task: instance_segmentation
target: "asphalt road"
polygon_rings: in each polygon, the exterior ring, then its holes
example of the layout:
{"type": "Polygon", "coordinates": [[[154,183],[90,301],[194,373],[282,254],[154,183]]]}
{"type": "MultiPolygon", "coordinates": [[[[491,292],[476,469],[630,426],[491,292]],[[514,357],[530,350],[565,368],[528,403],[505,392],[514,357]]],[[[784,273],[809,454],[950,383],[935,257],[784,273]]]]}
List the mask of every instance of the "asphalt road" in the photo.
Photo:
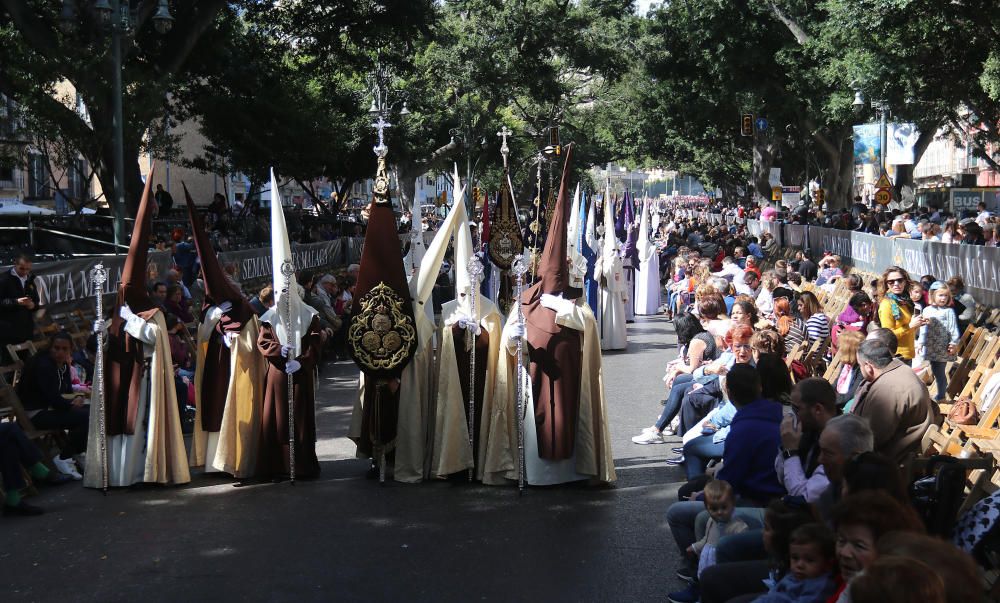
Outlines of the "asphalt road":
{"type": "Polygon", "coordinates": [[[618,481],[614,488],[556,487],[531,489],[519,497],[515,489],[446,482],[382,486],[366,478],[367,462],[353,458],[353,445],[345,438],[356,381],[355,365],[345,362],[325,365],[318,403],[319,452],[323,475],[318,481],[233,487],[227,478],[198,475],[186,487],[113,491],[107,496],[72,485],[45,491],[30,501],[48,510],[38,518],[0,518],[0,600],[9,601],[616,601],[665,600],[665,594],[679,585],[672,573],[678,556],[665,525],[665,511],[683,477],[681,469],[664,465],[670,446],[636,446],[628,439],[653,421],[660,409],[662,364],[675,353],[673,330],[663,318],[641,319],[630,327],[629,351],[605,354],[604,373],[618,481]]]}

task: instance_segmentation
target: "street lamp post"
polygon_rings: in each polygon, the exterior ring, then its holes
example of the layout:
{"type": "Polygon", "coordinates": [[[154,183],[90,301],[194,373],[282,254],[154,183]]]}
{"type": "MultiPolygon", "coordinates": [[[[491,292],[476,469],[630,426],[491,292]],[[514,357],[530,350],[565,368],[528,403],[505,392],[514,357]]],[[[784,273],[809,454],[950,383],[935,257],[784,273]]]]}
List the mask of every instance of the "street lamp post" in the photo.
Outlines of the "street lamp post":
{"type": "MultiPolygon", "coordinates": [[[[127,1],[123,4],[120,0],[93,0],[92,8],[103,24],[109,27],[111,33],[113,114],[112,118],[113,138],[113,163],[115,200],[109,204],[114,220],[113,225],[116,255],[121,247],[126,247],[125,208],[124,134],[123,111],[123,90],[122,73],[123,63],[122,38],[132,30],[131,8],[127,1]]],[[[168,0],[159,0],[157,9],[152,18],[153,26],[159,34],[167,34],[172,27],[174,19],[170,12],[168,0]]],[[[63,0],[60,16],[60,26],[67,33],[73,31],[77,25],[77,4],[75,0],[63,0]]]]}
{"type": "MultiPolygon", "coordinates": [[[[887,126],[887,120],[889,109],[888,103],[883,100],[873,100],[870,104],[871,108],[875,110],[879,120],[880,132],[880,143],[879,156],[880,176],[885,173],[886,169],[887,126]]],[[[855,82],[854,87],[855,98],[852,104],[855,111],[859,112],[863,110],[866,104],[864,96],[860,87],[855,82]]]]}

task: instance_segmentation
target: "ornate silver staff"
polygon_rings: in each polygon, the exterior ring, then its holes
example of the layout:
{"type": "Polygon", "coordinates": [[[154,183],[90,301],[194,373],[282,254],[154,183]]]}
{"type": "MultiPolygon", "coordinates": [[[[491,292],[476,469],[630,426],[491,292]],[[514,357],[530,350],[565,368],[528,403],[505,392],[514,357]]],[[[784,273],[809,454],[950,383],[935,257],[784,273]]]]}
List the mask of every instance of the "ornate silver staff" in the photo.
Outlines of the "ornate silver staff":
{"type": "Polygon", "coordinates": [[[467,329],[467,338],[471,343],[469,350],[470,370],[468,410],[467,414],[470,449],[473,456],[473,466],[468,471],[469,481],[473,481],[475,470],[475,443],[474,439],[476,386],[476,350],[477,338],[480,328],[478,312],[478,288],[484,267],[474,255],[469,258],[467,266],[470,280],[471,323],[467,329]]]}
{"type": "Polygon", "coordinates": [[[524,429],[526,409],[526,402],[522,375],[524,368],[523,348],[526,335],[525,319],[521,307],[520,299],[524,288],[524,276],[528,271],[528,267],[522,255],[518,255],[513,261],[511,270],[516,280],[514,305],[516,306],[518,324],[522,332],[522,336],[517,339],[516,399],[516,406],[518,430],[518,483],[519,493],[523,493],[525,486],[525,472],[524,429]]]}
{"type": "Polygon", "coordinates": [[[102,490],[106,496],[109,485],[107,454],[106,416],[104,378],[104,310],[103,303],[104,285],[109,277],[106,269],[100,261],[91,271],[91,279],[96,297],[96,315],[94,325],[96,341],[95,373],[93,377],[92,384],[98,400],[98,421],[99,425],[98,440],[100,452],[102,479],[102,490]]]}
{"type": "MultiPolygon", "coordinates": [[[[282,297],[283,321],[285,325],[290,355],[294,352],[295,347],[296,335],[293,331],[291,299],[291,292],[292,280],[295,271],[291,259],[285,259],[280,268],[283,279],[283,293],[282,297]]],[[[291,484],[295,485],[295,431],[294,408],[294,374],[287,374],[287,396],[289,443],[289,467],[291,484]]],[[[294,359],[289,357],[286,362],[294,359]]]]}

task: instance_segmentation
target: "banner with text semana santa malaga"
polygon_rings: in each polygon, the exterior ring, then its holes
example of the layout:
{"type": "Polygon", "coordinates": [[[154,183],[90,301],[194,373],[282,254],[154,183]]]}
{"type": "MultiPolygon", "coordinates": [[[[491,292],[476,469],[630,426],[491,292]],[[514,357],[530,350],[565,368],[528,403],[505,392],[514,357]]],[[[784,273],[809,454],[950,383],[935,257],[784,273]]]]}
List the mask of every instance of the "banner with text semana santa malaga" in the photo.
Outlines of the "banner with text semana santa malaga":
{"type": "MultiPolygon", "coordinates": [[[[105,303],[113,303],[120,281],[126,255],[113,256],[94,256],[50,262],[36,262],[33,267],[41,303],[51,312],[67,312],[77,309],[92,309],[95,304],[95,292],[91,279],[91,272],[100,261],[108,272],[108,279],[104,285],[105,303]]],[[[296,270],[314,270],[345,265],[357,261],[360,256],[360,244],[352,238],[344,238],[324,242],[307,244],[293,244],[292,248],[296,270]]],[[[243,283],[271,275],[271,248],[256,248],[244,250],[219,253],[220,261],[225,265],[235,262],[238,268],[238,279],[243,283]]],[[[164,279],[172,264],[170,252],[151,252],[147,269],[147,283],[151,284],[164,279]]]]}

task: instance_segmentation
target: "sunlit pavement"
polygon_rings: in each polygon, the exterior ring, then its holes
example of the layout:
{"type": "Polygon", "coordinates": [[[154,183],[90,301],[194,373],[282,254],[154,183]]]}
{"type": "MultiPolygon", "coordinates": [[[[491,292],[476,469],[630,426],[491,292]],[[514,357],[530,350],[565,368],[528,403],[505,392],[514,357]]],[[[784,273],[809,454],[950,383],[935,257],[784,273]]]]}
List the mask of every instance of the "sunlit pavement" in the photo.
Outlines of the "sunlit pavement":
{"type": "Polygon", "coordinates": [[[635,601],[664,595],[676,582],[672,576],[678,554],[664,524],[665,509],[674,496],[683,471],[665,466],[671,445],[636,446],[628,439],[653,422],[660,409],[662,365],[674,352],[672,328],[661,318],[640,319],[630,327],[629,351],[605,354],[605,380],[618,480],[615,488],[560,487],[529,490],[521,497],[515,488],[486,487],[460,482],[380,485],[367,477],[368,461],[353,459],[354,447],[346,437],[356,383],[356,368],[348,362],[326,364],[320,378],[318,429],[322,476],[318,481],[233,487],[229,478],[199,475],[186,487],[112,491],[107,496],[72,485],[44,492],[31,500],[48,511],[38,518],[0,518],[0,601],[403,601],[635,601]]]}

